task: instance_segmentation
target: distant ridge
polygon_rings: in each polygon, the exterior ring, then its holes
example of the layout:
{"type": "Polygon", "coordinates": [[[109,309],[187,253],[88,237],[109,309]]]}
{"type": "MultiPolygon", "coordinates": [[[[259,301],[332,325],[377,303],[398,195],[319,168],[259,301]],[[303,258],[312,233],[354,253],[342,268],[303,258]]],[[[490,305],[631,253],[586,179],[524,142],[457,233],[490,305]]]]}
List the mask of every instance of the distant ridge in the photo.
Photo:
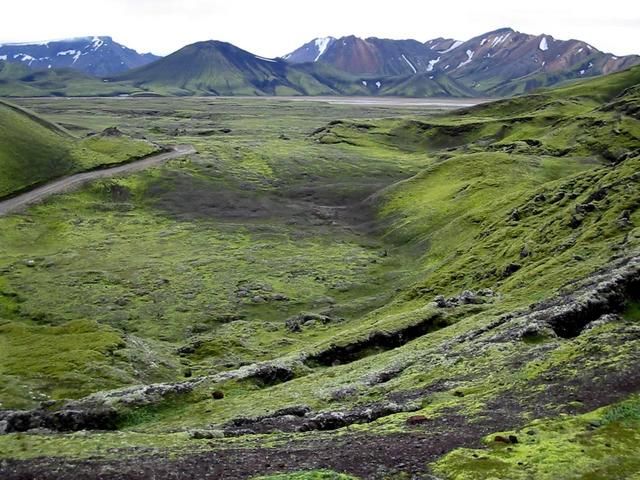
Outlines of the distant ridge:
{"type": "Polygon", "coordinates": [[[160,58],[150,53],[141,54],[116,42],[110,36],[92,36],[42,42],[22,43],[7,43],[0,45],[0,60],[24,65],[34,70],[57,68],[71,68],[95,76],[104,76],[111,75],[144,65],[160,58]]]}
{"type": "Polygon", "coordinates": [[[548,34],[532,35],[502,27],[465,41],[441,37],[422,42],[410,39],[399,40],[371,37],[363,39],[353,35],[337,38],[329,36],[314,39],[281,58],[264,58],[223,41],[211,40],[188,45],[163,58],[148,54],[140,54],[117,43],[110,37],[87,37],[47,42],[0,45],[0,96],[29,96],[52,95],[58,96],[150,94],[156,95],[350,95],[424,97],[499,97],[523,94],[537,89],[624,70],[640,63],[639,55],[618,56],[601,51],[586,42],[578,40],[558,40],[548,34]]]}
{"type": "MultiPolygon", "coordinates": [[[[111,80],[121,82],[131,82],[135,87],[164,94],[181,95],[360,95],[396,94],[387,92],[396,91],[401,95],[404,90],[399,87],[406,79],[402,76],[385,79],[380,76],[356,76],[324,64],[307,63],[296,65],[281,59],[269,59],[255,55],[226,42],[212,40],[189,45],[170,55],[149,65],[115,76],[111,80]]],[[[473,92],[448,79],[440,83],[428,77],[420,80],[421,85],[416,91],[418,96],[472,96],[473,92]]]]}

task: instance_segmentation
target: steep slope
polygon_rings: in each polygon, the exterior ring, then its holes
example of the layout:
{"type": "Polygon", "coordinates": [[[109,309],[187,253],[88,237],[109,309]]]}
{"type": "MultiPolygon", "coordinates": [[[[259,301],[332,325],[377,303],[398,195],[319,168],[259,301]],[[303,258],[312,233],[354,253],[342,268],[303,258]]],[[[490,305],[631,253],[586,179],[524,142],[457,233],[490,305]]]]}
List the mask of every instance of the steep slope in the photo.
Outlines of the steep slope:
{"type": "Polygon", "coordinates": [[[72,140],[70,135],[59,129],[55,129],[50,125],[34,116],[28,116],[20,110],[0,101],[0,197],[5,196],[13,192],[48,179],[65,174],[73,168],[73,162],[71,151],[72,140]]]}
{"type": "Polygon", "coordinates": [[[541,87],[553,85],[567,80],[583,78],[616,72],[640,63],[640,56],[617,57],[611,54],[603,53],[587,43],[577,40],[561,41],[547,35],[536,36],[522,33],[506,28],[487,33],[471,39],[446,52],[440,52],[439,59],[433,66],[433,71],[437,73],[446,73],[467,86],[490,95],[509,95],[527,92],[541,87]]]}
{"type": "Polygon", "coordinates": [[[436,53],[418,41],[412,40],[401,40],[381,39],[373,37],[364,39],[353,36],[349,36],[338,39],[332,39],[328,42],[324,39],[316,39],[290,54],[283,56],[286,60],[292,63],[315,62],[322,62],[347,72],[358,75],[368,74],[386,76],[404,75],[427,72],[430,60],[436,58],[436,53]],[[319,44],[324,48],[313,48],[319,44]],[[310,54],[304,54],[308,50],[310,54]]]}
{"type": "Polygon", "coordinates": [[[424,97],[471,97],[478,96],[476,92],[460,83],[444,75],[435,76],[429,73],[392,76],[360,75],[351,74],[335,68],[323,62],[316,62],[296,65],[296,70],[304,71],[318,80],[317,81],[330,88],[335,94],[361,96],[359,95],[374,96],[424,97]]]}
{"type": "Polygon", "coordinates": [[[99,135],[80,140],[75,138],[62,128],[28,111],[8,103],[0,102],[0,197],[4,197],[32,187],[48,180],[85,169],[124,161],[129,158],[142,156],[156,151],[157,147],[145,141],[135,140],[125,136],[99,135]]]}
{"type": "Polygon", "coordinates": [[[324,53],[329,46],[337,40],[332,37],[323,37],[321,38],[317,38],[311,41],[292,52],[283,56],[284,59],[292,63],[301,63],[316,62],[324,53]]]}
{"type": "Polygon", "coordinates": [[[114,41],[110,36],[94,36],[38,43],[0,44],[0,59],[8,62],[21,64],[35,70],[55,68],[71,68],[95,76],[108,76],[147,64],[160,58],[150,53],[141,54],[114,41]]]}
{"type": "Polygon", "coordinates": [[[243,95],[330,94],[334,92],[304,72],[297,70],[281,59],[269,59],[257,56],[225,42],[207,41],[189,45],[166,57],[147,66],[128,72],[113,78],[122,81],[129,81],[139,87],[174,94],[243,95]]]}

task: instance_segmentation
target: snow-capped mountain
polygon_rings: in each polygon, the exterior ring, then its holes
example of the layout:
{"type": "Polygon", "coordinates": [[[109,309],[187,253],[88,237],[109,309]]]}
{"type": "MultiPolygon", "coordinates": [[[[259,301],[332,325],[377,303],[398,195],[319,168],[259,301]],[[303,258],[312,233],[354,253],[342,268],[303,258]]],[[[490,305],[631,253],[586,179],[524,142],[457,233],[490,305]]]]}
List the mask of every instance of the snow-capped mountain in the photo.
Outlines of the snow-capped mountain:
{"type": "Polygon", "coordinates": [[[362,39],[354,36],[343,37],[326,42],[316,39],[283,58],[292,63],[320,62],[356,75],[405,76],[427,74],[433,76],[446,75],[480,94],[503,95],[522,93],[539,87],[548,86],[570,79],[584,78],[619,71],[640,63],[640,57],[636,55],[618,57],[601,51],[583,41],[575,40],[557,40],[549,35],[530,35],[505,28],[483,34],[466,41],[438,38],[423,43],[413,40],[396,40],[373,38],[362,39]]]}
{"type": "Polygon", "coordinates": [[[326,50],[336,39],[332,37],[324,37],[320,38],[317,38],[313,40],[294,51],[282,57],[286,60],[292,63],[302,63],[315,62],[319,60],[326,50]]]}
{"type": "Polygon", "coordinates": [[[110,36],[95,36],[36,43],[6,44],[0,45],[0,60],[21,64],[36,70],[54,68],[69,68],[76,69],[95,76],[106,76],[125,71],[151,62],[160,58],[152,54],[141,54],[114,41],[110,36]]]}
{"type": "Polygon", "coordinates": [[[588,43],[578,40],[558,40],[550,35],[532,35],[505,28],[483,34],[439,53],[433,65],[433,72],[445,73],[469,87],[497,95],[520,93],[566,80],[584,78],[619,71],[640,63],[640,57],[636,55],[620,57],[599,50],[588,43]]]}
{"type": "Polygon", "coordinates": [[[354,36],[349,36],[338,39],[330,38],[330,42],[322,38],[313,40],[299,49],[282,58],[292,63],[319,62],[326,63],[347,72],[358,75],[368,74],[377,75],[400,75],[426,72],[430,61],[437,53],[427,48],[423,44],[415,40],[399,40],[383,39],[372,37],[364,39],[354,36]]]}

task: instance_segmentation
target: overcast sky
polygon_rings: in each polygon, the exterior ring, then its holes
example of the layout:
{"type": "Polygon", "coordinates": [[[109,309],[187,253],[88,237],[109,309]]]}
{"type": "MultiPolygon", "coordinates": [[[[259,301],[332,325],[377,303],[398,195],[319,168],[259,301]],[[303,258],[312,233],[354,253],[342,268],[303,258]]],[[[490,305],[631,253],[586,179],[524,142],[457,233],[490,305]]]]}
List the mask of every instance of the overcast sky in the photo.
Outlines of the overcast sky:
{"type": "Polygon", "coordinates": [[[35,0],[29,1],[3,0],[0,43],[32,41],[94,35],[110,35],[117,41],[140,51],[165,55],[187,44],[208,39],[224,40],[257,54],[270,57],[283,55],[317,36],[341,36],[350,34],[400,39],[413,38],[422,41],[441,36],[464,40],[494,29],[508,26],[522,32],[536,34],[547,33],[559,39],[575,38],[586,41],[599,49],[619,55],[640,53],[640,0],[537,0],[524,2],[516,0],[462,0],[440,1],[416,0],[324,0],[320,1],[288,0],[111,0],[89,3],[85,0],[35,0]]]}

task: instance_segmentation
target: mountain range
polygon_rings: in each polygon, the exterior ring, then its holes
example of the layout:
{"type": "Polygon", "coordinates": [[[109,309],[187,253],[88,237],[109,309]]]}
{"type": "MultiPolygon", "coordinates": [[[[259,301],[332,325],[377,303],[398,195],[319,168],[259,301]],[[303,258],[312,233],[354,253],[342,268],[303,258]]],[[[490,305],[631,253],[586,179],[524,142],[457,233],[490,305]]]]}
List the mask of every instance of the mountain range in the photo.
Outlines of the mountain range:
{"type": "Polygon", "coordinates": [[[0,46],[0,94],[11,96],[32,92],[41,95],[67,95],[72,91],[101,95],[143,93],[165,95],[387,95],[421,97],[437,96],[454,97],[511,96],[571,81],[620,71],[640,63],[639,55],[619,56],[603,52],[581,40],[558,40],[549,35],[531,35],[503,28],[463,41],[450,38],[438,38],[427,41],[382,39],[373,37],[364,39],[354,36],[316,38],[281,58],[264,58],[225,42],[208,41],[191,44],[163,58],[137,52],[113,41],[110,37],[93,37],[37,44],[6,44],[0,46]],[[49,72],[59,68],[71,68],[104,80],[95,82],[82,77],[82,88],[74,88],[78,80],[75,75],[49,72]],[[8,68],[13,74],[2,73],[3,63],[20,64],[22,69],[8,68]],[[37,74],[37,86],[29,70],[50,70],[37,74]]]}
{"type": "MultiPolygon", "coordinates": [[[[206,41],[189,45],[170,55],[148,65],[109,78],[108,82],[129,83],[137,89],[172,95],[315,95],[404,95],[408,90],[408,78],[401,76],[379,77],[357,76],[325,63],[293,64],[281,58],[270,59],[255,55],[226,42],[206,41]]],[[[419,78],[419,91],[416,96],[473,96],[473,91],[457,84],[445,75],[438,79],[428,78],[419,78]]]]}
{"type": "Polygon", "coordinates": [[[414,40],[397,40],[349,36],[337,39],[330,37],[315,39],[283,57],[291,63],[322,62],[355,75],[408,76],[428,73],[432,76],[446,75],[479,94],[503,96],[521,93],[567,80],[590,77],[622,70],[640,63],[640,57],[636,55],[618,57],[601,51],[585,42],[577,40],[557,40],[549,35],[531,35],[515,31],[510,28],[503,28],[477,36],[467,41],[439,38],[422,43],[414,40]]]}
{"type": "Polygon", "coordinates": [[[136,51],[116,42],[110,36],[93,36],[37,43],[5,44],[0,45],[0,59],[9,62],[22,64],[35,70],[57,68],[71,68],[95,76],[106,76],[121,72],[150,63],[161,57],[149,53],[141,54],[136,51]]]}

